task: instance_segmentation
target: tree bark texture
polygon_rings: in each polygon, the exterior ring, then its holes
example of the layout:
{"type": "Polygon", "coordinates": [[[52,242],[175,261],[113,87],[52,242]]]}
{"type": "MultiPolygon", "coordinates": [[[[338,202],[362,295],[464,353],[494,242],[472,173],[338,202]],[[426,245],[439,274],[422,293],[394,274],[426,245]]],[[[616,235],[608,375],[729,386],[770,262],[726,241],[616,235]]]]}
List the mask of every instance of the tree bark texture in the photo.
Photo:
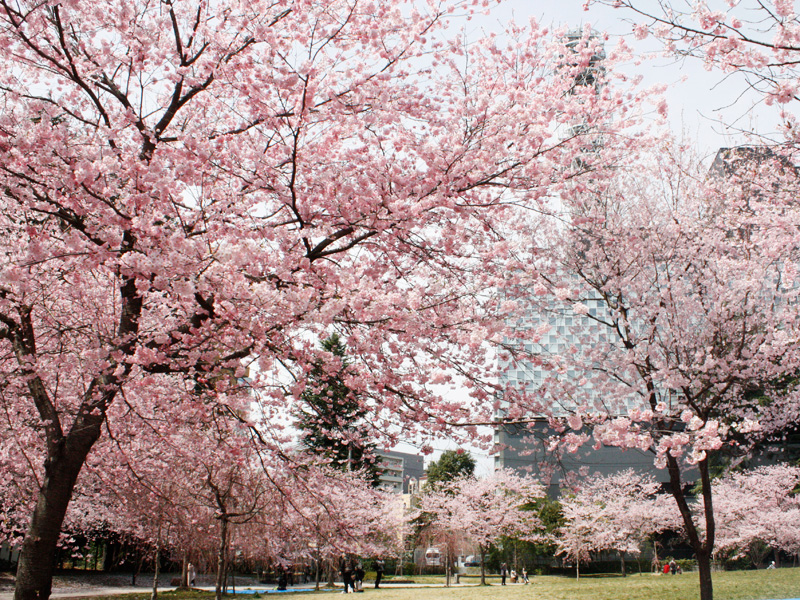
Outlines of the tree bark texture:
{"type": "Polygon", "coordinates": [[[45,467],[45,473],[31,521],[22,545],[17,571],[14,600],[47,600],[51,594],[56,552],[62,524],[72,495],[75,483],[89,451],[100,434],[101,418],[84,420],[85,428],[78,430],[76,425],[70,435],[50,445],[45,467]]]}
{"type": "Polygon", "coordinates": [[[226,569],[227,540],[228,536],[228,520],[224,517],[220,519],[220,541],[218,550],[215,595],[216,600],[222,600],[222,592],[226,569]]]}

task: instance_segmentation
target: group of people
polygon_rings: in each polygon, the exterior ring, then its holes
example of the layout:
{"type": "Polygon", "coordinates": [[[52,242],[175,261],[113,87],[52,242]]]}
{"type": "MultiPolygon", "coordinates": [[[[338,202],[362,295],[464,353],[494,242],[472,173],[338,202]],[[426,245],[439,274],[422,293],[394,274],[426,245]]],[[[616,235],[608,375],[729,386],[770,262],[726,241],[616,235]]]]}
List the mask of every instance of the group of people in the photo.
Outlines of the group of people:
{"type": "MultiPolygon", "coordinates": [[[[340,562],[340,571],[342,578],[344,589],[342,593],[357,592],[363,592],[363,581],[365,572],[361,561],[354,561],[347,557],[346,554],[342,554],[340,562]]],[[[384,561],[378,558],[375,562],[376,577],[374,587],[378,590],[384,571],[384,561]]]]}
{"type": "Polygon", "coordinates": [[[506,563],[502,563],[500,570],[501,581],[501,585],[506,585],[506,578],[510,576],[511,583],[516,583],[521,582],[525,584],[529,583],[528,573],[524,566],[519,575],[515,569],[509,570],[506,563]]]}
{"type": "Polygon", "coordinates": [[[664,565],[663,570],[663,574],[667,574],[671,573],[673,575],[678,574],[682,574],[682,569],[680,565],[675,562],[674,558],[664,565]]]}
{"type": "Polygon", "coordinates": [[[294,569],[293,565],[285,564],[279,566],[277,570],[277,591],[285,591],[289,587],[294,585],[294,569]]]}

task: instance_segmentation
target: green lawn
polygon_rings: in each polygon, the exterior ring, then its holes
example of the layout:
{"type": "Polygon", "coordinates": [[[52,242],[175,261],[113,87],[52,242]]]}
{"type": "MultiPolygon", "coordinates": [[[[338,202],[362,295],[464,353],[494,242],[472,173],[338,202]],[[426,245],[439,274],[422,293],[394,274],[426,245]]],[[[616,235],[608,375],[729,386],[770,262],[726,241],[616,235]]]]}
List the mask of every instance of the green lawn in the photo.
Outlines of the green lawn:
{"type": "MultiPolygon", "coordinates": [[[[698,577],[693,572],[680,575],[631,575],[627,577],[611,576],[583,577],[578,581],[572,578],[544,576],[531,578],[531,585],[511,584],[504,587],[494,583],[489,587],[419,588],[392,588],[388,586],[377,591],[365,582],[365,592],[361,597],[377,600],[474,600],[482,599],[561,600],[691,600],[699,598],[698,577]]],[[[772,570],[721,572],[714,574],[714,600],[775,600],[800,597],[800,567],[772,570]]],[[[263,594],[261,600],[304,596],[322,600],[333,600],[342,596],[340,589],[336,591],[322,591],[314,593],[263,594]]],[[[166,592],[158,595],[164,600],[209,600],[214,594],[198,592],[166,592]]],[[[149,600],[147,593],[127,596],[117,596],[114,600],[149,600]]],[[[238,595],[239,600],[252,600],[253,595],[238,595]]]]}

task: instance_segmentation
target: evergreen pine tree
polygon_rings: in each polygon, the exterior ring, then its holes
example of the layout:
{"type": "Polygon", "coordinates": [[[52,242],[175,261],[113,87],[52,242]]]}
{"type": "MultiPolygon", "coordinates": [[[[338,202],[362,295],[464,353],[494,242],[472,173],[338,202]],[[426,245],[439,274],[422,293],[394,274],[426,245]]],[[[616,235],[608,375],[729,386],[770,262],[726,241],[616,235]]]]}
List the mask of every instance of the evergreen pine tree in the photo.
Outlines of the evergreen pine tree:
{"type": "Polygon", "coordinates": [[[332,465],[343,470],[364,470],[373,485],[377,485],[380,473],[374,446],[365,433],[364,420],[366,412],[355,393],[346,385],[345,380],[350,364],[346,355],[346,346],[337,333],[320,342],[321,348],[341,360],[340,368],[334,372],[327,368],[322,360],[318,360],[309,374],[309,379],[306,389],[302,395],[302,402],[296,413],[296,426],[301,430],[303,444],[308,452],[325,457],[332,465]]]}
{"type": "Polygon", "coordinates": [[[428,466],[427,473],[426,487],[432,490],[437,490],[443,485],[461,477],[473,476],[476,465],[475,460],[470,453],[462,450],[446,450],[437,461],[433,462],[428,466]]]}

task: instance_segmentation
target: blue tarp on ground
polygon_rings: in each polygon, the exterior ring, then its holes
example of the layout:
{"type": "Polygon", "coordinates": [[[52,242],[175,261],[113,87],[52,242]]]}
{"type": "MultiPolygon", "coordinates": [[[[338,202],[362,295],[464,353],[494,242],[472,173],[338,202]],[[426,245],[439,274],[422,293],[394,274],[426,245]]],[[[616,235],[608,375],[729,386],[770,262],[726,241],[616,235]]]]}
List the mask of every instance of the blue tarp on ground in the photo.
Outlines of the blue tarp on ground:
{"type": "MultiPolygon", "coordinates": [[[[236,590],[235,594],[264,594],[273,593],[296,592],[309,592],[314,591],[313,588],[290,588],[285,590],[269,589],[246,589],[236,590]]],[[[234,593],[230,589],[227,593],[234,593]]]]}

